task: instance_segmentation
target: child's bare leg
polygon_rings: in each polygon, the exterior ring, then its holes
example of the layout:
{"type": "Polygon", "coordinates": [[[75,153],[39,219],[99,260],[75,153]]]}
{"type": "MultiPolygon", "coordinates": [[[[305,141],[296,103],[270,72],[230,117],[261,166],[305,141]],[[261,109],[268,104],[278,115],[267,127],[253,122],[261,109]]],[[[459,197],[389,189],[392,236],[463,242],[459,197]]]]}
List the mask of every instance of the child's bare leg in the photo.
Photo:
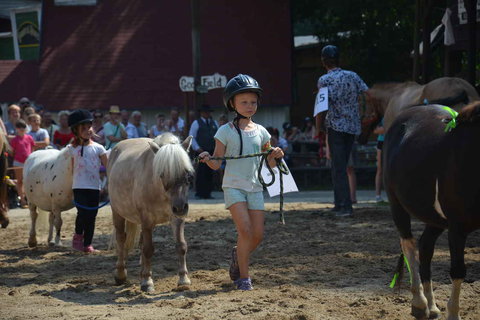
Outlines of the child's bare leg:
{"type": "Polygon", "coordinates": [[[248,268],[249,260],[249,256],[251,249],[252,245],[251,244],[253,236],[253,228],[246,202],[237,202],[229,207],[230,212],[235,223],[238,235],[237,242],[237,255],[238,263],[240,271],[240,278],[248,278],[249,276],[248,268]]]}
{"type": "Polygon", "coordinates": [[[381,157],[381,153],[382,151],[377,149],[377,153],[376,157],[377,161],[377,167],[375,179],[376,196],[381,196],[382,184],[382,174],[381,157]]]}
{"type": "Polygon", "coordinates": [[[254,251],[256,249],[263,239],[264,231],[264,211],[260,210],[248,210],[250,218],[250,220],[252,228],[252,237],[250,243],[250,253],[254,251]]]}
{"type": "Polygon", "coordinates": [[[18,197],[19,195],[23,205],[23,203],[25,198],[25,194],[23,184],[23,168],[17,168],[19,169],[15,169],[15,175],[17,179],[17,189],[18,197]]]}

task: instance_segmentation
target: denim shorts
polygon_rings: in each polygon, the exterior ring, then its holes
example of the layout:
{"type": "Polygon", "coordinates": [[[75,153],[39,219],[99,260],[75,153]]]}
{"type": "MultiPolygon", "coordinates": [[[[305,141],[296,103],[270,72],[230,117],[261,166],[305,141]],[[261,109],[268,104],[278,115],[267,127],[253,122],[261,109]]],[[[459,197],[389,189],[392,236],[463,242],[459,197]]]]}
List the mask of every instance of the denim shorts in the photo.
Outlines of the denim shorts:
{"type": "Polygon", "coordinates": [[[263,192],[248,192],[240,189],[232,188],[227,188],[223,188],[225,202],[225,208],[228,209],[232,205],[239,202],[246,202],[249,210],[265,210],[263,192]]]}

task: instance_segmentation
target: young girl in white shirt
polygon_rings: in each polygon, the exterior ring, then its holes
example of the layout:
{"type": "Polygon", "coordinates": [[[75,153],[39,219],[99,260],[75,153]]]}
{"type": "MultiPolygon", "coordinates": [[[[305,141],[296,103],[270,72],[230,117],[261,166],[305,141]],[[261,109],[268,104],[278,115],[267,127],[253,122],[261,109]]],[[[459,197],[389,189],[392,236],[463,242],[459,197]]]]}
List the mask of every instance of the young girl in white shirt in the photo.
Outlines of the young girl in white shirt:
{"type": "MultiPolygon", "coordinates": [[[[260,160],[258,157],[241,159],[227,160],[222,186],[224,193],[226,207],[230,212],[235,223],[238,235],[237,244],[232,251],[232,261],[230,267],[230,276],[239,290],[252,290],[253,286],[249,274],[249,259],[250,255],[262,241],[264,232],[264,209],[263,188],[258,179],[257,172],[260,160]]],[[[237,116],[233,121],[221,126],[215,136],[215,149],[212,157],[235,156],[263,152],[271,149],[270,142],[270,135],[264,127],[253,122],[251,118],[256,113],[262,90],[256,80],[247,75],[240,74],[228,81],[224,91],[224,103],[228,110],[236,112],[237,116]]],[[[219,169],[222,164],[222,160],[211,160],[209,152],[203,152],[198,157],[213,170],[219,169]]],[[[273,148],[267,159],[271,167],[276,166],[276,159],[283,158],[283,151],[279,148],[273,148]]]]}
{"type": "Polygon", "coordinates": [[[72,244],[73,249],[89,253],[96,252],[92,245],[96,217],[98,210],[99,201],[101,186],[100,173],[100,167],[102,164],[107,168],[107,157],[105,148],[92,140],[93,131],[92,126],[93,118],[88,110],[79,109],[72,112],[68,118],[68,123],[75,137],[73,142],[68,147],[73,160],[73,189],[75,205],[77,208],[77,216],[75,224],[75,233],[73,237],[72,244]]]}

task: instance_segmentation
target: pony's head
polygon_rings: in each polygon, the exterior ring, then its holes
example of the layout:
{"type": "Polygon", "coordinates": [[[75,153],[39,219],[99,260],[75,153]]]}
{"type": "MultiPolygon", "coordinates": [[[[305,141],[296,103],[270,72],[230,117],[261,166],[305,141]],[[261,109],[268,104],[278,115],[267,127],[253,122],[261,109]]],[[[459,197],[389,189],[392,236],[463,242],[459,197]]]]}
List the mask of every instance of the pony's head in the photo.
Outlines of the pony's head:
{"type": "Polygon", "coordinates": [[[155,155],[153,167],[154,173],[161,181],[165,190],[169,194],[171,201],[173,214],[178,217],[185,217],[188,213],[188,193],[190,184],[194,176],[194,170],[190,159],[187,152],[191,144],[192,136],[187,137],[181,144],[177,136],[170,133],[164,133],[155,138],[151,144],[153,149],[158,148],[155,155]]]}
{"type": "Polygon", "coordinates": [[[377,91],[373,88],[359,96],[360,108],[361,133],[357,140],[361,144],[366,144],[370,135],[378,124],[383,116],[383,104],[385,103],[381,97],[377,95],[377,91]]]}

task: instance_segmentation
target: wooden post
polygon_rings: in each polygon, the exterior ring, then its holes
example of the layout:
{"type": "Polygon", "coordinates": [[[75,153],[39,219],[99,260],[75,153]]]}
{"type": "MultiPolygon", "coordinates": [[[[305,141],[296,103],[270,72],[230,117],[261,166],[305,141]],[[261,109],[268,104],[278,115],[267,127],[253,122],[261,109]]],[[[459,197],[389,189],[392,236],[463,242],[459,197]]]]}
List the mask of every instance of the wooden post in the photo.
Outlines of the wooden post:
{"type": "Polygon", "coordinates": [[[467,79],[469,83],[475,86],[476,76],[476,36],[476,25],[477,27],[476,18],[476,4],[477,0],[464,0],[465,7],[467,12],[467,23],[468,35],[467,68],[467,79]]]}
{"type": "Polygon", "coordinates": [[[431,64],[432,66],[431,55],[430,37],[431,29],[431,16],[433,5],[433,0],[423,0],[423,19],[422,23],[423,27],[422,42],[423,40],[422,64],[422,83],[428,83],[431,72],[431,64]]]}
{"type": "Polygon", "coordinates": [[[199,108],[203,102],[202,100],[203,98],[202,94],[197,90],[199,85],[201,84],[200,64],[201,62],[200,39],[200,29],[199,8],[200,0],[191,0],[192,29],[192,47],[193,65],[194,87],[194,107],[199,108]]]}
{"type": "Polygon", "coordinates": [[[414,53],[413,60],[413,70],[412,79],[417,82],[419,81],[420,69],[420,62],[419,43],[420,45],[419,36],[420,30],[421,4],[421,0],[415,0],[415,19],[413,39],[413,49],[414,53]]]}

